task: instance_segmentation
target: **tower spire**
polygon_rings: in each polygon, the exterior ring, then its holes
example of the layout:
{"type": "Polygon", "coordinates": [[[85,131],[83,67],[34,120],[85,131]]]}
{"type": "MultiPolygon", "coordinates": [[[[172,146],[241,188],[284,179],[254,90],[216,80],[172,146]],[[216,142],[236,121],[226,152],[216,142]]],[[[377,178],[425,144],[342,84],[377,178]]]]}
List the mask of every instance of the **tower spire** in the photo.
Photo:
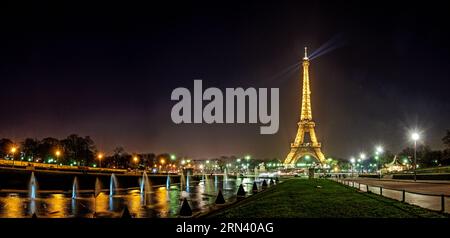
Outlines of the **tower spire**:
{"type": "Polygon", "coordinates": [[[309,60],[307,56],[307,47],[305,47],[305,56],[303,59],[303,78],[302,82],[303,86],[302,90],[302,94],[301,115],[301,120],[312,120],[311,97],[310,99],[311,92],[310,88],[309,71],[309,60]]]}
{"type": "Polygon", "coordinates": [[[304,47],[304,58],[302,59],[307,60],[308,60],[307,51],[307,47],[304,47]]]}

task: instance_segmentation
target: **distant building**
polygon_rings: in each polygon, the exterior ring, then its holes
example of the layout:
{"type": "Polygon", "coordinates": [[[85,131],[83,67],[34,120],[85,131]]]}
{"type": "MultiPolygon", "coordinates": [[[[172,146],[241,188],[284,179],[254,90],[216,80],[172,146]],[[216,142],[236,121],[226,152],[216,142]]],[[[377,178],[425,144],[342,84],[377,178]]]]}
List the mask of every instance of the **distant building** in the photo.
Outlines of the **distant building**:
{"type": "Polygon", "coordinates": [[[402,164],[398,159],[395,155],[393,161],[387,164],[385,164],[383,170],[382,168],[382,173],[400,172],[401,171],[407,170],[410,167],[405,163],[406,164],[402,164]]]}

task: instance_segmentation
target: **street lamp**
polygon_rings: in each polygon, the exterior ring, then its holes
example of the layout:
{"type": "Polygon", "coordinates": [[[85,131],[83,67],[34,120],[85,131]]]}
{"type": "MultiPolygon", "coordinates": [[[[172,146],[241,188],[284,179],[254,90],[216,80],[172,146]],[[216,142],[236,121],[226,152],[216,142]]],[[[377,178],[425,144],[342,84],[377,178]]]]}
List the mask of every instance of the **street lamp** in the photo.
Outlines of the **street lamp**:
{"type": "Polygon", "coordinates": [[[59,158],[61,154],[61,151],[60,150],[56,150],[55,153],[56,158],[57,160],[57,164],[59,162],[59,158]]]}
{"type": "Polygon", "coordinates": [[[101,169],[101,161],[103,157],[103,154],[101,153],[100,152],[97,156],[97,157],[99,161],[99,166],[101,169]]]}
{"type": "Polygon", "coordinates": [[[375,158],[377,162],[377,170],[379,170],[379,173],[381,179],[381,172],[379,156],[381,154],[385,151],[384,150],[382,146],[377,146],[375,149],[375,154],[376,154],[375,158]]]}
{"type": "Polygon", "coordinates": [[[376,152],[377,155],[383,153],[384,150],[382,146],[378,146],[375,148],[376,152]]]}
{"type": "Polygon", "coordinates": [[[16,155],[14,155],[17,151],[17,147],[13,146],[10,151],[12,155],[13,165],[14,168],[14,162],[15,164],[14,156],[16,155]]]}
{"type": "Polygon", "coordinates": [[[161,166],[164,166],[165,162],[166,162],[164,158],[161,158],[160,161],[161,166]]]}
{"type": "Polygon", "coordinates": [[[419,133],[415,132],[414,131],[411,135],[411,138],[414,142],[414,181],[416,181],[416,176],[417,174],[416,175],[417,161],[417,140],[421,139],[420,138],[420,137],[419,133]]]}
{"type": "Polygon", "coordinates": [[[364,153],[360,153],[360,160],[357,161],[361,162],[361,173],[363,173],[363,169],[364,167],[362,161],[366,159],[366,154],[364,153]]]}
{"type": "Polygon", "coordinates": [[[138,156],[134,156],[133,159],[133,160],[136,164],[136,174],[138,170],[138,163],[139,159],[138,156]]]}
{"type": "Polygon", "coordinates": [[[354,165],[356,161],[354,157],[351,157],[350,161],[352,165],[351,168],[352,173],[352,177],[354,177],[354,165]]]}

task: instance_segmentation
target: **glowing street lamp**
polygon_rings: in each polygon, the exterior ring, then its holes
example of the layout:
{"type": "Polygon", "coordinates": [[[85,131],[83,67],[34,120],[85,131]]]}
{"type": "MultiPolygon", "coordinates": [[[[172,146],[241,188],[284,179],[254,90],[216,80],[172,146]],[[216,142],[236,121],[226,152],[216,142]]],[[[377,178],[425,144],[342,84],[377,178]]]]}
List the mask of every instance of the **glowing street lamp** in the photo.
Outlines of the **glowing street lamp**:
{"type": "Polygon", "coordinates": [[[251,159],[251,156],[250,155],[246,155],[245,158],[247,161],[251,159]]]}
{"type": "Polygon", "coordinates": [[[361,153],[360,156],[361,161],[362,160],[366,159],[366,157],[365,153],[361,153]]]}
{"type": "Polygon", "coordinates": [[[99,166],[101,169],[102,165],[101,167],[101,163],[103,156],[102,152],[101,154],[100,152],[97,156],[97,157],[99,161],[99,166]]]}
{"type": "Polygon", "coordinates": [[[420,138],[420,136],[418,132],[414,132],[411,134],[411,138],[414,142],[414,181],[416,181],[416,176],[417,160],[417,140],[421,139],[420,138]]]}
{"type": "Polygon", "coordinates": [[[352,177],[354,177],[354,166],[356,161],[354,157],[351,157],[350,161],[352,166],[351,165],[352,177]]]}
{"type": "Polygon", "coordinates": [[[171,154],[170,157],[171,160],[176,160],[176,156],[173,154],[171,154]]]}
{"type": "Polygon", "coordinates": [[[17,147],[13,146],[10,151],[12,155],[13,165],[14,168],[14,162],[15,164],[14,159],[15,154],[17,151],[17,147]]]}
{"type": "Polygon", "coordinates": [[[375,159],[377,162],[377,170],[379,170],[380,176],[381,179],[381,170],[379,164],[379,155],[383,153],[384,151],[383,147],[381,146],[377,146],[375,149],[375,155],[376,153],[375,159]]]}
{"type": "Polygon", "coordinates": [[[383,153],[384,150],[382,146],[378,146],[375,148],[375,152],[377,155],[383,153]]]}
{"type": "MultiPolygon", "coordinates": [[[[366,154],[364,153],[360,153],[360,155],[358,161],[359,162],[361,162],[366,159],[366,154]]],[[[364,172],[363,171],[364,166],[361,164],[361,168],[360,173],[364,172]]]]}
{"type": "MultiPolygon", "coordinates": [[[[60,150],[56,150],[55,152],[56,160],[60,160],[59,159],[60,155],[61,155],[61,151],[60,150]]],[[[55,161],[55,163],[56,162],[58,161],[55,161]]]]}

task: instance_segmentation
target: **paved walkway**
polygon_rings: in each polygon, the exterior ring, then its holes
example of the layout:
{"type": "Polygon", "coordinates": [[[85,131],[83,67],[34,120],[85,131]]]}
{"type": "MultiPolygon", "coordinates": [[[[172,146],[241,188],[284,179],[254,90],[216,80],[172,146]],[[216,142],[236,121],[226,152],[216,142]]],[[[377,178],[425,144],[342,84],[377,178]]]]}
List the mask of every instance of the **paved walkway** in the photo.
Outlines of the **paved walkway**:
{"type": "Polygon", "coordinates": [[[450,183],[446,182],[428,181],[420,181],[420,182],[386,179],[362,178],[348,178],[344,180],[350,182],[349,186],[354,186],[362,191],[366,192],[368,188],[364,185],[369,185],[368,189],[373,193],[380,194],[379,186],[383,188],[382,195],[402,202],[403,198],[405,202],[426,208],[439,211],[442,210],[442,205],[444,205],[445,212],[450,213],[450,183]],[[441,195],[443,194],[447,196],[442,201],[441,195]],[[405,197],[403,197],[402,190],[406,190],[405,197]],[[352,181],[356,182],[353,185],[352,181]],[[423,195],[425,194],[431,194],[429,195],[423,195]]]}
{"type": "Polygon", "coordinates": [[[380,186],[384,188],[388,188],[392,189],[403,190],[414,192],[422,193],[439,195],[444,194],[450,196],[450,182],[446,181],[439,182],[437,181],[418,181],[416,182],[408,180],[407,181],[399,180],[384,179],[362,178],[349,178],[347,180],[369,185],[376,186],[380,186]]]}

